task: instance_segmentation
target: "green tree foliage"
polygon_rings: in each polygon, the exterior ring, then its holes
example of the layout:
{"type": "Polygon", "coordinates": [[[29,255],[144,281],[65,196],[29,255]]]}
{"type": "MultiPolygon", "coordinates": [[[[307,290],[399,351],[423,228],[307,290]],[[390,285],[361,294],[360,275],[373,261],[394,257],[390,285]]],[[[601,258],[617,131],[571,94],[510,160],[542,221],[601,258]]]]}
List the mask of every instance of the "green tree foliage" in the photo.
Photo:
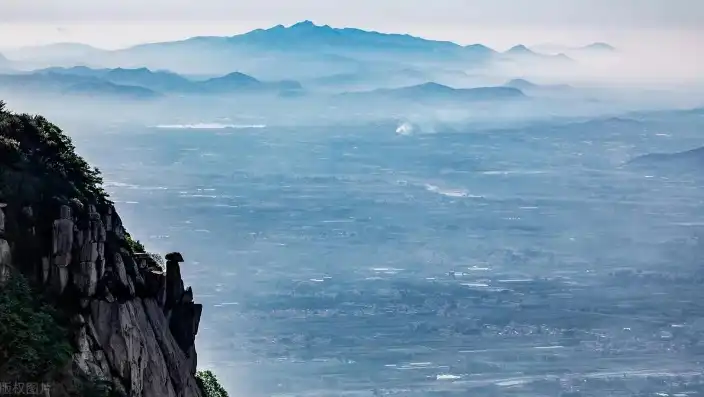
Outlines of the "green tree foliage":
{"type": "Polygon", "coordinates": [[[228,397],[228,393],[220,384],[216,376],[210,371],[206,370],[207,371],[198,371],[196,375],[196,380],[200,389],[205,397],[228,397]]]}
{"type": "Polygon", "coordinates": [[[25,114],[15,114],[6,110],[5,103],[0,100],[0,198],[10,199],[14,196],[20,200],[29,200],[38,201],[45,198],[56,196],[84,199],[99,203],[107,202],[107,194],[102,187],[102,179],[98,169],[90,167],[86,161],[75,153],[75,148],[70,138],[64,134],[58,127],[47,121],[44,117],[25,114]]]}
{"type": "Polygon", "coordinates": [[[139,240],[135,240],[130,234],[126,234],[126,241],[132,253],[145,253],[146,251],[144,246],[139,240]]]}
{"type": "Polygon", "coordinates": [[[57,313],[52,307],[41,301],[31,289],[26,279],[18,274],[14,274],[0,289],[0,378],[7,381],[40,381],[50,379],[66,364],[71,357],[73,350],[68,342],[69,338],[66,328],[62,327],[57,319],[57,313]]]}

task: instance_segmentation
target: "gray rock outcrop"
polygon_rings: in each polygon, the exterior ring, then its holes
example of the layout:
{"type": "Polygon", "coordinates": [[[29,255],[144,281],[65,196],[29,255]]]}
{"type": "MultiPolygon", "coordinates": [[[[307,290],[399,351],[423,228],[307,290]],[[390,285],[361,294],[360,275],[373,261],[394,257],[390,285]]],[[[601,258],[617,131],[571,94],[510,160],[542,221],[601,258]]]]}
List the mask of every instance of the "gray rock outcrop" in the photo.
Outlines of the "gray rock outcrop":
{"type": "MultiPolygon", "coordinates": [[[[6,280],[11,271],[20,271],[58,300],[71,317],[72,340],[75,350],[72,367],[75,378],[87,378],[113,385],[115,393],[128,397],[201,397],[195,378],[196,364],[195,340],[203,306],[194,303],[192,288],[185,289],[179,266],[184,260],[180,253],[167,254],[166,272],[149,254],[132,253],[122,222],[112,204],[83,203],[60,200],[54,204],[18,205],[0,205],[0,283],[6,280]]],[[[52,396],[71,395],[58,389],[52,396]]]]}

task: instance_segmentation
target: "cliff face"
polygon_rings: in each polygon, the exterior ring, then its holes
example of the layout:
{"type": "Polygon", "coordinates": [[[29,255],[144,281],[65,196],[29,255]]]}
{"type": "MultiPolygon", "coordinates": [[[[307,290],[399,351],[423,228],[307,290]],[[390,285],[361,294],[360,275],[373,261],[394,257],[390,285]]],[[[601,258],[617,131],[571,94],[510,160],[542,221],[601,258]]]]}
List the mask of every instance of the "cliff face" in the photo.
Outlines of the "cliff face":
{"type": "MultiPolygon", "coordinates": [[[[114,207],[99,190],[99,180],[81,185],[87,174],[68,165],[61,167],[63,157],[46,152],[56,144],[31,142],[52,134],[72,152],[70,141],[55,127],[42,119],[11,115],[0,108],[0,286],[15,272],[20,272],[69,319],[74,352],[68,373],[70,378],[82,377],[110,384],[117,395],[130,396],[200,397],[201,393],[195,380],[196,364],[195,336],[198,330],[202,306],[194,303],[191,288],[185,289],[180,274],[181,255],[177,253],[166,255],[166,270],[150,254],[135,253],[129,237],[114,207]]],[[[70,385],[52,388],[51,396],[69,395],[70,385]]]]}

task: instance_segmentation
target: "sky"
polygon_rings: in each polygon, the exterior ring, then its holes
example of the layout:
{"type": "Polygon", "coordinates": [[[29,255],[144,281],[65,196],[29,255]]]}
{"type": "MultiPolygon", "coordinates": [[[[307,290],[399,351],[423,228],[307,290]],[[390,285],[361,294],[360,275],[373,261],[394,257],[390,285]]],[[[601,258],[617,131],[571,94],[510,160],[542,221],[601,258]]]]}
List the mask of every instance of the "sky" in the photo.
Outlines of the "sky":
{"type": "Polygon", "coordinates": [[[704,0],[336,0],[14,0],[0,0],[0,48],[45,44],[55,42],[80,42],[103,48],[119,48],[145,42],[167,41],[202,35],[232,35],[279,24],[287,25],[303,20],[339,27],[355,27],[386,32],[408,33],[429,38],[455,41],[462,44],[483,43],[502,50],[518,43],[532,45],[550,43],[575,45],[601,41],[624,45],[646,45],[661,44],[670,48],[704,48],[704,0]]]}

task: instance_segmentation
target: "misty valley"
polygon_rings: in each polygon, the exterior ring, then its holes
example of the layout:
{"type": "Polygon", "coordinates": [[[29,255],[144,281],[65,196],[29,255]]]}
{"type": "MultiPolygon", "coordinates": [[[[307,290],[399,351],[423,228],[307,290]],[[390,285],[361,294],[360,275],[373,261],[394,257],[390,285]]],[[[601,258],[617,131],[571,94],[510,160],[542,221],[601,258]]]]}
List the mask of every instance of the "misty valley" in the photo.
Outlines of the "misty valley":
{"type": "Polygon", "coordinates": [[[154,252],[184,251],[188,260],[179,270],[204,308],[197,336],[198,366],[212,370],[232,396],[693,396],[704,394],[704,267],[704,85],[701,79],[650,84],[653,79],[618,69],[628,52],[605,43],[562,48],[517,46],[502,52],[478,44],[466,46],[409,36],[321,26],[308,21],[229,37],[201,37],[109,51],[72,43],[7,50],[0,57],[0,97],[12,111],[43,115],[71,137],[78,153],[102,172],[105,187],[129,230],[154,252]],[[625,80],[592,72],[610,69],[625,80]]]}

